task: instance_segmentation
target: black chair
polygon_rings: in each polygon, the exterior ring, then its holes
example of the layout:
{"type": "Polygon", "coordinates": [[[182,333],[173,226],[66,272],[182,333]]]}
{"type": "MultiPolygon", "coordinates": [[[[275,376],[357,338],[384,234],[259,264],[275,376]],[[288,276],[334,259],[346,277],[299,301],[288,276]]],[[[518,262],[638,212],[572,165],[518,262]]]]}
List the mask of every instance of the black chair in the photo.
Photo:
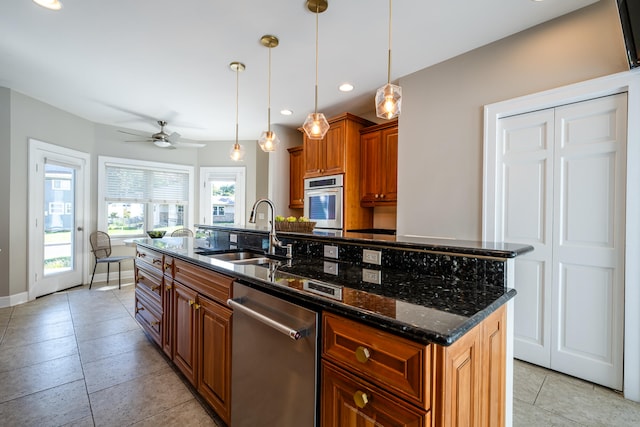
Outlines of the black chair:
{"type": "Polygon", "coordinates": [[[90,243],[95,259],[95,263],[89,288],[90,290],[94,279],[96,268],[99,263],[107,263],[107,283],[109,283],[109,268],[111,263],[118,263],[118,268],[119,290],[121,287],[121,262],[129,260],[133,260],[134,256],[111,256],[111,245],[110,236],[106,233],[101,231],[97,231],[90,234],[90,243]]]}

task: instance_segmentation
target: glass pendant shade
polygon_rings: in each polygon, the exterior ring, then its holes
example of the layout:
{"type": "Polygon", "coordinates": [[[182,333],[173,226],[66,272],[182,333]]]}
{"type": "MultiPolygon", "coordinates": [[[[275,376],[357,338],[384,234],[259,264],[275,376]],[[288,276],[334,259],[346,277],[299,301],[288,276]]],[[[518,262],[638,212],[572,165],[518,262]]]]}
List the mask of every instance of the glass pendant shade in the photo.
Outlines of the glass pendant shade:
{"type": "Polygon", "coordinates": [[[233,161],[238,161],[242,160],[245,154],[245,148],[237,142],[231,147],[230,153],[229,151],[230,157],[233,161]]]}
{"type": "Polygon", "coordinates": [[[330,126],[323,113],[310,113],[307,117],[302,127],[306,134],[308,138],[314,140],[318,140],[323,139],[329,129],[330,126]]]}
{"type": "Polygon", "coordinates": [[[279,137],[272,131],[264,131],[259,138],[258,143],[261,149],[265,152],[272,152],[276,151],[276,149],[280,141],[279,137]]]}
{"type": "Polygon", "coordinates": [[[60,10],[62,7],[62,3],[58,0],[33,0],[34,2],[35,3],[41,6],[51,10],[60,10]]]}
{"type": "Polygon", "coordinates": [[[388,83],[377,90],[375,98],[376,112],[377,117],[389,120],[397,117],[401,114],[402,92],[402,87],[389,83],[388,83]]]}

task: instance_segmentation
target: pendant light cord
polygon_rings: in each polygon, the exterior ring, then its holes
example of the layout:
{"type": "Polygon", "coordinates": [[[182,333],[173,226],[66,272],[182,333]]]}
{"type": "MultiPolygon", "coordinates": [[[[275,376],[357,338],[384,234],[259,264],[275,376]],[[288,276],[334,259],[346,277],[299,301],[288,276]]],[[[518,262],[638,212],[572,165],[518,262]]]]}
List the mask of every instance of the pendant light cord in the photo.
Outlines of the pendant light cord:
{"type": "Polygon", "coordinates": [[[270,132],[270,118],[271,112],[270,114],[271,96],[271,52],[272,48],[270,46],[268,49],[269,53],[268,60],[268,132],[270,132]]]}
{"type": "Polygon", "coordinates": [[[316,42],[315,49],[316,47],[315,63],[316,61],[315,68],[315,102],[314,113],[317,114],[318,96],[318,56],[319,58],[318,51],[318,34],[319,34],[318,30],[318,26],[319,6],[320,1],[316,1],[316,42]]]}
{"type": "Polygon", "coordinates": [[[239,102],[239,71],[240,67],[238,65],[236,68],[236,115],[235,144],[235,148],[237,148],[238,144],[238,134],[239,122],[238,118],[239,116],[238,112],[239,110],[238,106],[239,102]]]}
{"type": "Polygon", "coordinates": [[[388,49],[388,82],[390,85],[391,79],[391,60],[392,38],[392,0],[389,0],[389,25],[388,44],[389,42],[388,49]]]}

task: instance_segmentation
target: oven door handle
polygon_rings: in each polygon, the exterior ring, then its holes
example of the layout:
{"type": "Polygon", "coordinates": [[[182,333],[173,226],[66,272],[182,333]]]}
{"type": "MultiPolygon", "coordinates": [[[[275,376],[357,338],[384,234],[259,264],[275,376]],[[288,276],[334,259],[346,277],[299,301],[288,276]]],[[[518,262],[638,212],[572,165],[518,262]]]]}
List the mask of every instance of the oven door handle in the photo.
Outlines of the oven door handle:
{"type": "Polygon", "coordinates": [[[241,299],[228,299],[227,304],[228,306],[245,314],[288,336],[290,338],[294,340],[298,340],[304,336],[304,331],[300,331],[289,327],[271,318],[243,305],[241,299]]]}

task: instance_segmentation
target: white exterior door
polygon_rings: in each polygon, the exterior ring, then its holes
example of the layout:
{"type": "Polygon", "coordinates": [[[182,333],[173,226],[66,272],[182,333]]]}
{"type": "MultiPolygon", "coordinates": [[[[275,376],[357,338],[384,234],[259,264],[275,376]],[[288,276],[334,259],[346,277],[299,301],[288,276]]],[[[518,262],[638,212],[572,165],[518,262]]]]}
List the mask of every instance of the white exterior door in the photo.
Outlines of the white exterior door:
{"type": "Polygon", "coordinates": [[[502,119],[498,122],[499,142],[496,151],[496,195],[495,212],[488,208],[486,215],[495,217],[494,236],[496,240],[529,244],[535,247],[534,252],[516,259],[515,286],[518,292],[515,302],[515,357],[616,389],[622,389],[624,278],[624,246],[626,134],[627,100],[625,93],[502,119]]]}
{"type": "Polygon", "coordinates": [[[48,294],[82,284],[87,267],[88,237],[84,232],[88,225],[89,197],[89,154],[31,139],[29,145],[29,299],[48,294]]]}

